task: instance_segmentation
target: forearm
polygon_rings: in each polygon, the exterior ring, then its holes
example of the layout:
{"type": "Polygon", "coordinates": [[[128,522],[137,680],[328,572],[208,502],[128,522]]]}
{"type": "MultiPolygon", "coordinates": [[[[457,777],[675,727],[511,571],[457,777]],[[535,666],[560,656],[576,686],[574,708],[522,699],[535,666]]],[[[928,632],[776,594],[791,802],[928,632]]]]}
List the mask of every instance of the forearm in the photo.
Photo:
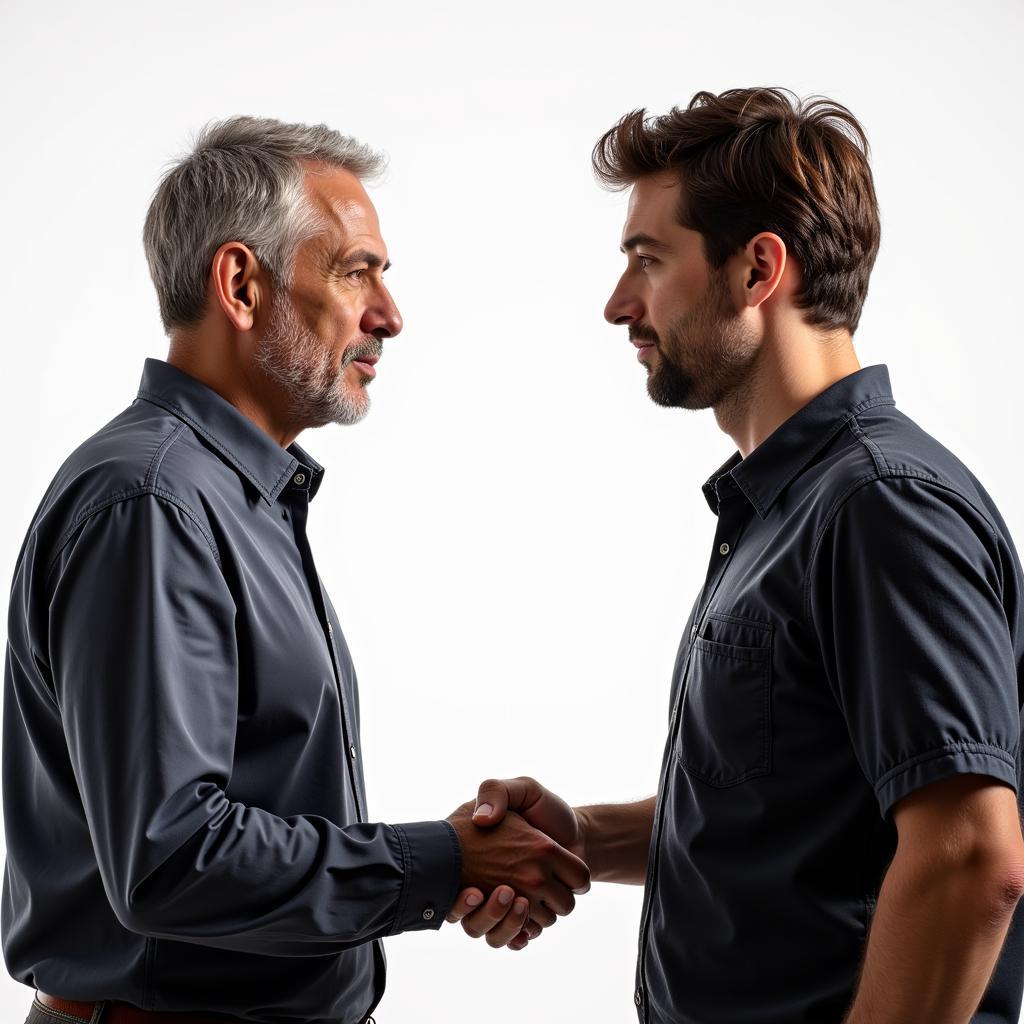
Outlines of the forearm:
{"type": "Polygon", "coordinates": [[[652,796],[644,800],[623,804],[600,804],[574,808],[583,830],[585,851],[583,857],[590,867],[592,880],[641,885],[645,883],[648,854],[652,831],[656,797],[652,796]]]}
{"type": "Polygon", "coordinates": [[[939,868],[900,858],[898,853],[885,876],[871,927],[856,997],[844,1024],[895,1024],[911,1020],[926,1020],[931,1024],[968,1024],[988,984],[1022,889],[1019,869],[993,864],[965,864],[939,868]]]}

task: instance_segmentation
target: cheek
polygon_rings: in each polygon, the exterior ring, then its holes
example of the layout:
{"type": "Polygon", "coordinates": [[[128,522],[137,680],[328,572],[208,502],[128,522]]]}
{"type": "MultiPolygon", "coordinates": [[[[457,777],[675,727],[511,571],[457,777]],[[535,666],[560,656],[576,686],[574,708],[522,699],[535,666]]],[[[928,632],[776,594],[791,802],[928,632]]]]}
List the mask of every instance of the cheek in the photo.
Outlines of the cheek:
{"type": "Polygon", "coordinates": [[[681,271],[668,275],[664,275],[651,282],[648,300],[648,307],[652,323],[657,330],[686,316],[699,304],[706,283],[696,271],[681,271]]]}

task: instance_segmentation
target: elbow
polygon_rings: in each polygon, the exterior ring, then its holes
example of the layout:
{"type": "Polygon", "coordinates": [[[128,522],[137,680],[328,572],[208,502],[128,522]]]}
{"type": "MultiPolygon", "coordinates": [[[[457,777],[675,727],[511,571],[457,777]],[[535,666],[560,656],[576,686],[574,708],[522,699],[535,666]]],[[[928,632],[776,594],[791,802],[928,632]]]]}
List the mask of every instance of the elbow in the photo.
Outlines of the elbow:
{"type": "Polygon", "coordinates": [[[975,877],[973,896],[976,907],[987,912],[984,916],[991,925],[1002,928],[1013,915],[1024,892],[1024,849],[1002,856],[991,858],[975,877]]]}
{"type": "Polygon", "coordinates": [[[1024,892],[1024,846],[1005,862],[1000,871],[995,875],[994,890],[996,894],[997,901],[1007,908],[1012,915],[1024,892]]]}
{"type": "Polygon", "coordinates": [[[166,876],[166,872],[157,870],[142,879],[126,878],[107,887],[108,901],[117,920],[127,930],[148,937],[173,937],[175,917],[179,916],[175,896],[174,882],[166,876]]]}
{"type": "Polygon", "coordinates": [[[150,937],[155,931],[154,921],[147,908],[139,908],[124,900],[111,901],[110,904],[114,915],[123,928],[131,932],[150,937]]]}
{"type": "Polygon", "coordinates": [[[151,899],[141,900],[134,894],[135,887],[129,887],[126,891],[119,894],[117,898],[109,900],[113,912],[119,923],[127,930],[147,937],[156,937],[165,934],[161,918],[159,904],[151,899]]]}

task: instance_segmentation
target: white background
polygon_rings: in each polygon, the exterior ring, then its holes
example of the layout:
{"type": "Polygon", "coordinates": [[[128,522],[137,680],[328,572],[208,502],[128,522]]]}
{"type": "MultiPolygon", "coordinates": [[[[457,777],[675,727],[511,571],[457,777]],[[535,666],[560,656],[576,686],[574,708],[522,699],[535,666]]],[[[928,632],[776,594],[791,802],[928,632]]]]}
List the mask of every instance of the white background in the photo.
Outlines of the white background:
{"type": "MultiPolygon", "coordinates": [[[[62,3],[0,5],[0,50],[3,337],[0,574],[9,580],[25,530],[45,487],[68,452],[133,400],[145,356],[167,356],[139,234],[158,175],[206,119],[244,113],[328,124],[387,151],[392,163],[385,182],[371,191],[394,264],[387,277],[407,326],[386,348],[364,423],[305,432],[298,441],[328,468],[309,521],[318,567],[339,612],[360,674],[371,817],[395,822],[444,817],[488,775],[531,773],[574,803],[639,799],[655,791],[666,722],[669,675],[682,624],[702,583],[715,525],[699,485],[735,448],[711,414],[655,407],[625,333],[600,315],[623,264],[617,249],[627,197],[598,189],[588,166],[593,140],[629,108],[684,105],[696,90],[774,84],[843,101],[867,128],[882,216],[882,244],[855,344],[862,364],[887,363],[898,405],[961,457],[991,492],[1019,545],[1024,535],[1024,495],[1018,458],[1021,353],[1020,52],[1024,8],[1017,2],[820,4],[518,3],[512,9],[477,3],[62,3]]],[[[382,1024],[545,1021],[630,1022],[641,888],[596,885],[575,912],[523,952],[493,951],[453,927],[389,939],[389,988],[376,1016],[382,1024]]],[[[32,993],[3,974],[0,989],[4,1020],[21,1021],[32,993]]]]}

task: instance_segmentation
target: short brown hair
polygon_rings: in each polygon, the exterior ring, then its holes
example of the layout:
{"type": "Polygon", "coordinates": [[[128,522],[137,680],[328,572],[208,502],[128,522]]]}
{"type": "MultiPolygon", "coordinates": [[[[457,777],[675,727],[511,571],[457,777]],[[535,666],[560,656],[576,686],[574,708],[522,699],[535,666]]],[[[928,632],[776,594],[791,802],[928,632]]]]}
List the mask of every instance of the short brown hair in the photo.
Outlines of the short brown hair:
{"type": "Polygon", "coordinates": [[[703,90],[695,94],[684,111],[675,105],[667,114],[647,117],[644,107],[626,114],[596,142],[592,156],[594,171],[604,186],[621,190],[647,174],[675,171],[683,185],[677,217],[681,225],[702,234],[705,256],[715,270],[761,230],[779,234],[802,270],[802,287],[793,299],[809,325],[856,330],[880,240],[880,224],[865,131],[844,105],[822,97],[803,104],[790,90],[766,87],[728,90],[718,95],[703,90]]]}

